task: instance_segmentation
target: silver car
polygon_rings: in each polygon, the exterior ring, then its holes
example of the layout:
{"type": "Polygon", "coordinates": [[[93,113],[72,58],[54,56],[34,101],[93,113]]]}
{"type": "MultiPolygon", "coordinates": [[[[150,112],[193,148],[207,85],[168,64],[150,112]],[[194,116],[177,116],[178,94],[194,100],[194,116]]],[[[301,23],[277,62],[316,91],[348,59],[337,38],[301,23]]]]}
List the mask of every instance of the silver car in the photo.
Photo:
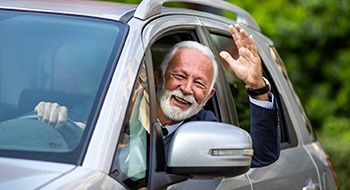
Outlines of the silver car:
{"type": "Polygon", "coordinates": [[[0,8],[0,189],[175,189],[301,189],[305,190],[324,189],[338,189],[336,177],[328,156],[317,139],[288,77],[287,71],[271,40],[262,34],[257,23],[245,10],[221,0],[178,0],[187,3],[195,3],[203,11],[184,8],[166,8],[163,4],[168,0],[144,0],[138,5],[132,5],[108,2],[48,0],[1,0],[0,8]],[[281,125],[281,154],[276,162],[268,166],[257,168],[250,168],[253,151],[251,138],[249,134],[249,104],[243,83],[236,79],[226,63],[217,56],[220,75],[215,85],[216,93],[208,102],[205,108],[213,111],[221,122],[190,122],[184,125],[175,134],[169,152],[169,158],[165,162],[163,141],[156,115],[156,101],[154,71],[159,65],[164,55],[175,43],[185,40],[194,40],[206,45],[217,55],[222,50],[230,50],[233,55],[237,54],[236,46],[228,30],[228,24],[240,24],[256,41],[263,64],[264,76],[269,79],[279,107],[278,113],[281,125]],[[64,127],[56,128],[38,120],[33,108],[41,101],[55,102],[68,108],[69,119],[64,127]],[[237,15],[234,20],[221,16],[222,10],[237,15]],[[85,129],[80,129],[74,121],[84,121],[85,129]]]}

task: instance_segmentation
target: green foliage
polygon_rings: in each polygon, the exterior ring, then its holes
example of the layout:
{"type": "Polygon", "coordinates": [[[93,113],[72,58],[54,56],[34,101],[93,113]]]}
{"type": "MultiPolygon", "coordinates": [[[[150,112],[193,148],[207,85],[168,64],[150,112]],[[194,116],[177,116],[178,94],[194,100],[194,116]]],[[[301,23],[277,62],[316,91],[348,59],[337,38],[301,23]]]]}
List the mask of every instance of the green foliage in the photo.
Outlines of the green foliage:
{"type": "Polygon", "coordinates": [[[338,117],[344,117],[349,115],[350,111],[348,106],[349,100],[349,90],[350,68],[349,64],[350,60],[349,49],[350,51],[350,41],[348,37],[350,33],[350,23],[347,21],[350,16],[350,5],[349,1],[343,0],[334,1],[324,0],[310,0],[306,1],[302,0],[293,1],[281,0],[248,0],[244,1],[232,0],[230,2],[235,3],[250,12],[259,24],[263,32],[274,41],[276,46],[285,62],[292,80],[301,99],[304,103],[307,111],[314,126],[322,126],[327,116],[334,115],[338,117]]]}

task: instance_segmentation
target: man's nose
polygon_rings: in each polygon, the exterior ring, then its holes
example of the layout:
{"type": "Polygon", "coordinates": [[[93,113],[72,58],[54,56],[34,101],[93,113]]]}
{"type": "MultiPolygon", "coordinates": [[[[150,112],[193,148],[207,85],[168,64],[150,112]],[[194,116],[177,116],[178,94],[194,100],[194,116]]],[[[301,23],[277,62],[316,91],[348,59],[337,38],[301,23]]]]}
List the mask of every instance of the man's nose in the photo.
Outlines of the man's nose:
{"type": "Polygon", "coordinates": [[[192,82],[188,80],[187,80],[181,85],[181,89],[182,91],[185,95],[189,95],[193,94],[193,92],[192,88],[193,82],[192,82]]]}

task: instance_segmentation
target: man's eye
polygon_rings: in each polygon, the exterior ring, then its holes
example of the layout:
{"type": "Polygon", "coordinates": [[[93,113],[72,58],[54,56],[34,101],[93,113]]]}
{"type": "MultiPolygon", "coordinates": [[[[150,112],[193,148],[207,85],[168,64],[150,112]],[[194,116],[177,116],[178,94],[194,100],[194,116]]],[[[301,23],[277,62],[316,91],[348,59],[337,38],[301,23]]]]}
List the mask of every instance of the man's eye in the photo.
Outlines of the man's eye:
{"type": "Polygon", "coordinates": [[[196,86],[197,86],[202,89],[206,88],[206,86],[201,82],[197,82],[199,81],[195,82],[196,86]]]}
{"type": "Polygon", "coordinates": [[[174,74],[175,78],[180,79],[185,79],[185,76],[183,75],[175,75],[174,74]]]}

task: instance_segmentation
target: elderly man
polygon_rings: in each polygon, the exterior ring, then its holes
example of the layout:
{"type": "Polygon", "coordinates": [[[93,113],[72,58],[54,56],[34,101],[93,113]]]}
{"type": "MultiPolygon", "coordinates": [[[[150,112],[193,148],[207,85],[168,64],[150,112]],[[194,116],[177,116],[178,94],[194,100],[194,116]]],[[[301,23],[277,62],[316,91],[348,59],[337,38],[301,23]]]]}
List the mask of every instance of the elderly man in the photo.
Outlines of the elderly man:
{"type": "MultiPolygon", "coordinates": [[[[165,133],[166,148],[174,133],[183,123],[190,121],[206,120],[207,121],[217,121],[213,112],[202,109],[208,100],[212,97],[215,92],[214,86],[216,78],[218,74],[218,67],[213,54],[210,49],[196,42],[186,41],[175,45],[172,49],[166,56],[160,68],[155,71],[155,81],[157,89],[158,109],[158,119],[161,125],[167,129],[165,133]]],[[[273,96],[270,92],[267,84],[262,75],[262,65],[255,42],[239,25],[234,26],[229,26],[230,31],[237,45],[239,53],[239,58],[234,60],[228,52],[221,52],[220,55],[231,67],[239,79],[245,83],[251,102],[250,106],[251,110],[251,135],[253,140],[254,154],[252,162],[252,167],[258,167],[270,164],[277,160],[279,156],[280,146],[279,131],[276,107],[273,101],[273,96]]],[[[39,119],[58,127],[62,126],[67,121],[67,108],[56,104],[41,101],[35,109],[37,111],[39,119]]],[[[85,123],[77,123],[79,127],[84,127],[85,123]]]]}

